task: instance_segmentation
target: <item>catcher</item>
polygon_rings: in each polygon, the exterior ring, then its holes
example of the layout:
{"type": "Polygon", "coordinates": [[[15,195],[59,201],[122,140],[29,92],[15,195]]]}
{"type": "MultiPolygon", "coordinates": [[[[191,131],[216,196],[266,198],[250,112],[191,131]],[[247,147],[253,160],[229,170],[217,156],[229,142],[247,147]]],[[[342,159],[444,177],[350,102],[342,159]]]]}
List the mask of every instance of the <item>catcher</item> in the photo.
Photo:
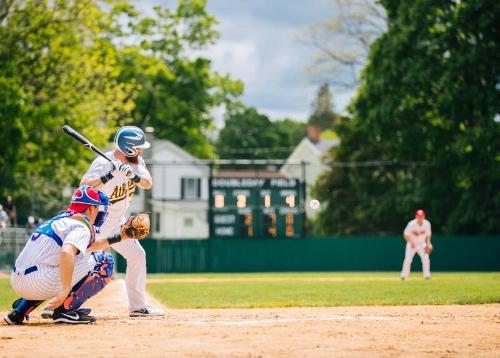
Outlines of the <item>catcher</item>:
{"type": "Polygon", "coordinates": [[[149,233],[149,217],[144,214],[131,218],[121,227],[120,232],[112,237],[97,239],[95,237],[107,215],[109,200],[105,194],[87,185],[83,185],[73,193],[70,207],[36,229],[17,258],[11,276],[11,283],[14,290],[21,297],[14,301],[12,311],[3,318],[7,324],[21,324],[33,310],[46,300],[51,299],[46,307],[55,323],[84,324],[95,322],[95,318],[89,315],[90,309],[80,308],[84,302],[102,290],[110,280],[113,272],[113,258],[111,254],[99,251],[111,244],[132,238],[143,238],[149,233]]]}
{"type": "Polygon", "coordinates": [[[430,255],[433,249],[431,242],[431,237],[432,233],[431,229],[431,225],[429,221],[425,219],[425,212],[422,210],[416,210],[415,219],[410,221],[405,228],[403,237],[407,241],[405,253],[405,258],[403,264],[401,275],[401,279],[404,280],[409,276],[411,266],[415,253],[418,253],[421,259],[423,271],[423,276],[426,280],[430,279],[430,255]]]}

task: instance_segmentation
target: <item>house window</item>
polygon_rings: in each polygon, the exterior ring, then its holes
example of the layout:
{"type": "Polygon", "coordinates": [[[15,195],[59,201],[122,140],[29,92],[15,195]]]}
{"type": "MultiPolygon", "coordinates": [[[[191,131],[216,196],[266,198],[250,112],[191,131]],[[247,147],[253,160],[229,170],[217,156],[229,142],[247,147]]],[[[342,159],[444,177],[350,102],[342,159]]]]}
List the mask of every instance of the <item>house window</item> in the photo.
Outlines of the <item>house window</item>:
{"type": "Polygon", "coordinates": [[[181,199],[199,199],[201,196],[201,179],[199,178],[181,178],[181,199]]]}
{"type": "Polygon", "coordinates": [[[160,212],[156,212],[155,215],[155,232],[159,233],[161,228],[161,216],[160,212]]]}
{"type": "Polygon", "coordinates": [[[193,218],[191,217],[188,217],[184,218],[184,226],[187,227],[192,227],[193,225],[193,218]]]}

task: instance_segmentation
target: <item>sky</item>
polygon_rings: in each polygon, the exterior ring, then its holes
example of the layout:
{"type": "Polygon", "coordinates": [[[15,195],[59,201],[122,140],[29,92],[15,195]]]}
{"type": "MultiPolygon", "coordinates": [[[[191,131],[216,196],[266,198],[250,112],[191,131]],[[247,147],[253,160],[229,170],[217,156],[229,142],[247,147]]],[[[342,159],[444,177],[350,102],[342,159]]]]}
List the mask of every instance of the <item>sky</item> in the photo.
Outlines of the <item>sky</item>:
{"type": "MultiPolygon", "coordinates": [[[[319,85],[307,72],[307,66],[313,63],[316,50],[300,41],[299,37],[304,34],[308,26],[316,22],[326,20],[335,9],[328,0],[208,0],[207,10],[219,20],[217,28],[221,35],[219,40],[203,53],[213,61],[213,67],[217,72],[230,74],[232,78],[242,80],[246,86],[242,99],[244,104],[255,107],[272,119],[292,118],[298,120],[305,121],[310,113],[312,103],[319,85]]],[[[172,0],[135,1],[136,6],[146,12],[154,5],[159,4],[170,7],[175,6],[177,2],[172,0]]],[[[352,93],[334,93],[334,105],[336,110],[343,111],[352,93]]]]}

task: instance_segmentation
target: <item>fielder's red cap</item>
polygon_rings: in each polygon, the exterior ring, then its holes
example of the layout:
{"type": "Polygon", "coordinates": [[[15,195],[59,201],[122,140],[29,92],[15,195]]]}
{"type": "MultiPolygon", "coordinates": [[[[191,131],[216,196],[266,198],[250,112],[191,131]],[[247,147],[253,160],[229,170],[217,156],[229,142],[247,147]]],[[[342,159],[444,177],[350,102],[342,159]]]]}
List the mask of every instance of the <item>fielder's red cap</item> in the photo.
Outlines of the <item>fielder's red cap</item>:
{"type": "Polygon", "coordinates": [[[422,210],[420,209],[416,211],[415,217],[425,217],[425,212],[422,210]]]}

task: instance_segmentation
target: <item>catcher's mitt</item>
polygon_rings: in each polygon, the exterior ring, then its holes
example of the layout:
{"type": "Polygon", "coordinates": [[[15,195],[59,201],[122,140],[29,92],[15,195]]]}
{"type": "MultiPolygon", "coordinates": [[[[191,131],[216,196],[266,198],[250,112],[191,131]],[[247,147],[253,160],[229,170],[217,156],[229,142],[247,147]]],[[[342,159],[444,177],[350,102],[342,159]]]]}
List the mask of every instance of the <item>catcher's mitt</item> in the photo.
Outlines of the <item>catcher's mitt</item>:
{"type": "Polygon", "coordinates": [[[427,254],[431,254],[433,250],[433,248],[432,244],[428,244],[430,245],[426,245],[425,250],[425,251],[427,254]]]}
{"type": "Polygon", "coordinates": [[[129,217],[125,224],[123,224],[122,228],[127,236],[130,238],[138,239],[142,239],[146,237],[149,233],[150,229],[150,222],[149,215],[144,213],[133,215],[129,217]]]}

